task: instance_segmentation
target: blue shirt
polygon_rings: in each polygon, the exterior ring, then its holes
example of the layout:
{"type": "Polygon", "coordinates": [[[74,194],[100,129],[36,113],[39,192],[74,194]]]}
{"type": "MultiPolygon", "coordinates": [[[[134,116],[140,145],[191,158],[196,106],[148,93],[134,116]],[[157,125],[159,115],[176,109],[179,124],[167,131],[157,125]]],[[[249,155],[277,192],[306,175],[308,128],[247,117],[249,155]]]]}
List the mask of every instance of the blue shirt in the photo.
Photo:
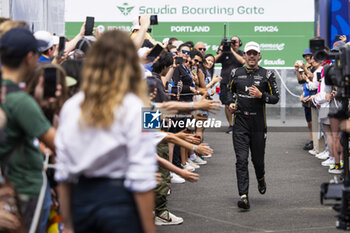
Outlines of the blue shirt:
{"type": "Polygon", "coordinates": [[[310,92],[308,88],[306,86],[307,82],[306,81],[303,85],[303,90],[304,94],[303,98],[304,97],[310,96],[310,92]]]}
{"type": "Polygon", "coordinates": [[[38,62],[41,63],[51,63],[51,59],[47,56],[43,54],[39,57],[38,62]]]}

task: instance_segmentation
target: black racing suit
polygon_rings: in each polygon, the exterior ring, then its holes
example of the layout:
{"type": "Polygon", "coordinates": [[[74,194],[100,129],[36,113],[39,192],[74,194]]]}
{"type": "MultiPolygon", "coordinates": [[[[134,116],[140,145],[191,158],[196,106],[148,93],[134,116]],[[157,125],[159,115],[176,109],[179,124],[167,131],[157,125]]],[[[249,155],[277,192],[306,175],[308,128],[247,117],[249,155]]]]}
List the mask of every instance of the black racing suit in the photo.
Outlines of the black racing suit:
{"type": "Polygon", "coordinates": [[[237,103],[238,109],[234,116],[233,137],[233,143],[236,156],[236,170],[239,195],[248,194],[249,183],[248,164],[249,149],[250,147],[252,160],[254,166],[257,180],[263,178],[265,173],[264,166],[264,160],[266,136],[267,129],[266,124],[265,105],[266,103],[275,104],[279,101],[279,94],[274,74],[272,72],[260,67],[256,69],[249,69],[245,67],[241,67],[232,70],[229,85],[226,92],[222,94],[225,102],[224,104],[237,103]],[[256,86],[262,93],[262,98],[260,99],[249,96],[249,89],[252,85],[256,86]]]}

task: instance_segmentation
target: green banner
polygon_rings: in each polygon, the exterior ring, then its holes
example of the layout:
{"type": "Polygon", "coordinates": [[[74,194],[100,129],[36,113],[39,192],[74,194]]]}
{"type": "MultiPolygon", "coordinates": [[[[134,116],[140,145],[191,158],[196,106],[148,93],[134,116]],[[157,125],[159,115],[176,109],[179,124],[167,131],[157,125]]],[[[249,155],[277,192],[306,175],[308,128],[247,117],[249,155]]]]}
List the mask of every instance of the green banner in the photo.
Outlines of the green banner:
{"type": "MultiPolygon", "coordinates": [[[[293,67],[296,59],[300,60],[304,49],[308,47],[309,41],[314,35],[314,22],[227,22],[227,38],[229,39],[234,35],[238,35],[242,41],[243,45],[240,49],[243,50],[245,43],[251,41],[255,41],[260,44],[262,57],[260,65],[264,67],[293,67]]],[[[224,37],[224,26],[225,22],[160,22],[159,25],[151,26],[152,30],[151,34],[154,39],[161,42],[166,38],[175,37],[183,42],[190,41],[196,42],[201,41],[207,45],[207,53],[215,54],[222,38],[224,37]]],[[[119,29],[130,32],[131,30],[131,23],[103,22],[95,22],[95,26],[101,31],[115,29],[119,29]]],[[[78,33],[83,22],[66,22],[66,36],[71,39],[78,33]]]]}

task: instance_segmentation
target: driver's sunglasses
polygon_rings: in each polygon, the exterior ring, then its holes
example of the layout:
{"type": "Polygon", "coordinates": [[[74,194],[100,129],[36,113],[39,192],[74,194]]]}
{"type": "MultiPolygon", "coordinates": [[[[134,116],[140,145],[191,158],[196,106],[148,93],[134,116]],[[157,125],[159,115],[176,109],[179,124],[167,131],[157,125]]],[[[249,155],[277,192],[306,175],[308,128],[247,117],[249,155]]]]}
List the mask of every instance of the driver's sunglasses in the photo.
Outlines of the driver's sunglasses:
{"type": "Polygon", "coordinates": [[[180,51],[184,54],[190,55],[191,52],[186,50],[182,50],[180,51]]]}
{"type": "Polygon", "coordinates": [[[203,51],[201,50],[206,51],[206,48],[198,48],[198,50],[203,51]]]}
{"type": "Polygon", "coordinates": [[[249,56],[252,55],[257,56],[258,54],[258,52],[253,50],[254,51],[248,51],[245,53],[249,56]]]}

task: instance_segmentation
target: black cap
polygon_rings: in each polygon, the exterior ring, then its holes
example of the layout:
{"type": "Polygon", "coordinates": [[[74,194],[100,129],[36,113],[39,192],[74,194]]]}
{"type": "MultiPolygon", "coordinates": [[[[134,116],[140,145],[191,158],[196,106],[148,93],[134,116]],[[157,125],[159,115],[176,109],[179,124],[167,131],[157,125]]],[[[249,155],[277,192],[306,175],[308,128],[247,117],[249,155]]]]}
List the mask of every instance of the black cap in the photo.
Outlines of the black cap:
{"type": "Polygon", "coordinates": [[[0,49],[3,49],[7,51],[7,53],[17,57],[25,56],[28,52],[33,51],[38,51],[39,46],[40,47],[45,46],[46,42],[40,40],[36,40],[32,33],[27,29],[23,27],[18,27],[10,30],[5,33],[0,39],[0,49]]]}

